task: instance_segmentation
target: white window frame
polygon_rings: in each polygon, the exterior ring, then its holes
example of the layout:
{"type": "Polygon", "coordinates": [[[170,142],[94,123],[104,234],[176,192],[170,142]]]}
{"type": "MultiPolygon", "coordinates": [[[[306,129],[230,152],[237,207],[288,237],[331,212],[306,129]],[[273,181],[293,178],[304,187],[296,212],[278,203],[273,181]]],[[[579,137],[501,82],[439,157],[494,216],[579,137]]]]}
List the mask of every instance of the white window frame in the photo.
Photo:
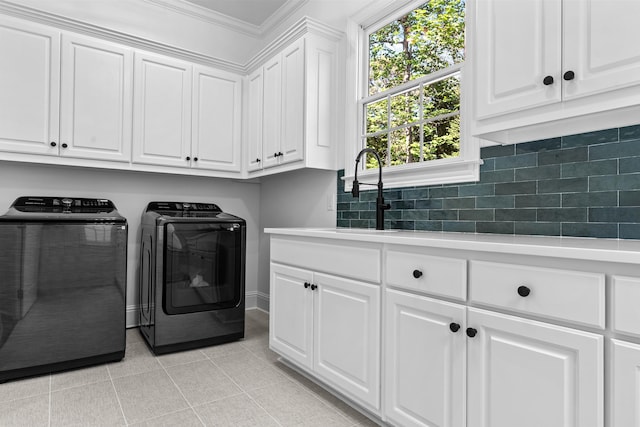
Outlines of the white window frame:
{"type": "MultiPolygon", "coordinates": [[[[355,170],[355,159],[361,148],[361,134],[365,120],[362,100],[368,97],[368,34],[405,15],[428,0],[377,0],[350,18],[347,25],[346,94],[345,150],[344,161],[345,177],[345,191],[351,191],[355,170]]],[[[480,160],[480,139],[471,136],[470,125],[471,99],[472,91],[465,74],[468,67],[466,61],[460,68],[461,93],[460,108],[460,153],[457,157],[425,161],[388,167],[383,167],[383,180],[385,188],[394,188],[479,181],[480,160]]],[[[364,169],[366,162],[361,160],[357,179],[362,182],[377,182],[378,169],[364,169]]],[[[467,55],[470,44],[469,35],[474,33],[471,29],[472,18],[469,14],[472,8],[467,7],[465,20],[467,55]]]]}

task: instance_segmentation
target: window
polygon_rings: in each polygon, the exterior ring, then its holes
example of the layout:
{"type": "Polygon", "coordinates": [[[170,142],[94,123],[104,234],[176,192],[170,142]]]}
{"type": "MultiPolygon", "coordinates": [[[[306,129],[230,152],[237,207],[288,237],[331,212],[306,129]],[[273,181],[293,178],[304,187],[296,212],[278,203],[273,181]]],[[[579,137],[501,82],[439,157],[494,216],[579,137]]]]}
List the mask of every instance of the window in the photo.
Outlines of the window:
{"type": "MultiPolygon", "coordinates": [[[[465,0],[416,0],[395,2],[397,10],[389,10],[388,4],[377,12],[367,16],[365,11],[355,18],[357,35],[351,34],[351,40],[357,38],[357,49],[360,53],[352,66],[359,75],[356,128],[352,135],[356,136],[355,150],[346,150],[345,172],[347,184],[350,183],[353,159],[348,159],[364,148],[372,148],[379,154],[384,170],[386,187],[434,184],[477,180],[479,167],[479,143],[467,135],[464,114],[463,73],[465,50],[465,0]]],[[[378,169],[378,164],[374,156],[367,156],[362,169],[378,169]]]]}
{"type": "MultiPolygon", "coordinates": [[[[459,156],[460,130],[459,122],[460,106],[460,70],[464,57],[464,0],[433,0],[419,6],[408,13],[376,30],[367,31],[368,57],[368,95],[360,102],[365,120],[361,145],[373,149],[380,154],[385,166],[391,166],[459,156]]],[[[367,163],[367,168],[378,168],[377,161],[371,156],[367,163]]]]}

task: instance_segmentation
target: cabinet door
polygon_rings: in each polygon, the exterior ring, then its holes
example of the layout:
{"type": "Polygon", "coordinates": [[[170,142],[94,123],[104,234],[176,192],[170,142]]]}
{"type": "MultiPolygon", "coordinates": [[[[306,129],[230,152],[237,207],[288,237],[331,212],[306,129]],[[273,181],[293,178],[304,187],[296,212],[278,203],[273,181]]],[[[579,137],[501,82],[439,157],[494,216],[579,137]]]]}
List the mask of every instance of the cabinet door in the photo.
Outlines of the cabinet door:
{"type": "Polygon", "coordinates": [[[282,134],[280,146],[281,156],[280,163],[287,163],[303,159],[303,150],[305,139],[304,131],[305,127],[305,68],[304,39],[300,39],[282,52],[282,134]]]}
{"type": "Polygon", "coordinates": [[[61,107],[60,141],[61,145],[60,154],[64,156],[129,162],[131,150],[133,54],[130,49],[92,39],[64,34],[62,41],[61,107]]]}
{"type": "Polygon", "coordinates": [[[313,284],[317,286],[314,292],[315,338],[314,349],[315,353],[314,370],[319,376],[348,396],[377,412],[380,407],[380,292],[379,286],[322,274],[315,273],[313,284]]]}
{"type": "Polygon", "coordinates": [[[144,54],[136,52],[135,57],[133,162],[174,166],[189,167],[191,127],[191,66],[184,62],[165,57],[144,54]]]}
{"type": "Polygon", "coordinates": [[[561,12],[562,2],[554,0],[510,1],[498,0],[477,1],[477,26],[474,36],[476,40],[476,64],[477,118],[481,119],[505,113],[557,102],[561,101],[561,12]],[[545,85],[543,81],[548,76],[553,77],[553,84],[545,85]]]}
{"type": "Polygon", "coordinates": [[[477,330],[477,336],[467,339],[468,359],[468,427],[538,427],[542,426],[587,427],[602,427],[604,419],[603,412],[603,337],[599,335],[500,314],[468,308],[467,325],[477,330]]]}
{"type": "Polygon", "coordinates": [[[264,65],[264,86],[263,91],[264,95],[263,108],[263,145],[262,168],[278,165],[281,137],[282,102],[281,101],[282,95],[281,91],[282,75],[281,71],[282,67],[280,54],[278,56],[264,65]]]}
{"type": "Polygon", "coordinates": [[[241,167],[240,163],[241,145],[241,81],[239,76],[221,71],[203,67],[195,67],[194,71],[192,112],[193,116],[191,164],[195,168],[239,172],[241,167]]]}
{"type": "Polygon", "coordinates": [[[572,71],[576,74],[573,80],[563,82],[563,96],[564,100],[640,84],[640,44],[632,41],[640,40],[640,27],[637,22],[640,15],[640,2],[625,0],[583,0],[581,1],[564,1],[563,28],[564,39],[563,58],[563,72],[572,71]]]}
{"type": "Polygon", "coordinates": [[[640,371],[640,345],[628,343],[623,341],[611,340],[611,359],[610,363],[611,369],[611,380],[609,398],[611,419],[607,425],[614,427],[640,426],[640,387],[638,375],[640,371]]]}
{"type": "Polygon", "coordinates": [[[263,144],[263,79],[264,79],[262,67],[250,75],[248,79],[248,100],[247,111],[248,121],[246,142],[248,147],[248,171],[254,171],[262,168],[263,144]]]}
{"type": "Polygon", "coordinates": [[[307,368],[311,369],[313,365],[313,293],[309,286],[305,287],[305,283],[310,284],[313,278],[312,272],[305,270],[289,267],[271,263],[270,293],[270,347],[275,351],[307,368]]]}
{"type": "Polygon", "coordinates": [[[7,151],[58,155],[59,115],[59,102],[60,32],[24,21],[20,21],[2,17],[0,21],[0,102],[0,149],[7,151]]]}
{"type": "Polygon", "coordinates": [[[387,289],[386,293],[385,366],[385,414],[393,425],[431,427],[463,427],[465,423],[466,346],[465,325],[465,310],[463,306],[387,289]],[[456,325],[460,328],[454,332],[456,325]]]}

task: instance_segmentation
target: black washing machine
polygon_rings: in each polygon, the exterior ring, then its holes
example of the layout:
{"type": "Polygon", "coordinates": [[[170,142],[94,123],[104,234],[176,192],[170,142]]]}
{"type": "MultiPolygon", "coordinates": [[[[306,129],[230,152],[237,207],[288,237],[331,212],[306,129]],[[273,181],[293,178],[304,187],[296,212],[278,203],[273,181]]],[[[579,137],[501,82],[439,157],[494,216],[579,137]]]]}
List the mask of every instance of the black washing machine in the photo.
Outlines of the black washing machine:
{"type": "Polygon", "coordinates": [[[139,278],[140,312],[139,318],[141,334],[155,354],[159,354],[233,341],[244,337],[245,296],[246,222],[240,218],[224,212],[214,203],[150,202],[142,215],[141,228],[141,250],[139,278]]]}
{"type": "Polygon", "coordinates": [[[66,197],[19,197],[0,221],[0,382],[18,378],[123,359],[125,350],[125,305],[127,238],[127,223],[110,200],[66,197]]]}

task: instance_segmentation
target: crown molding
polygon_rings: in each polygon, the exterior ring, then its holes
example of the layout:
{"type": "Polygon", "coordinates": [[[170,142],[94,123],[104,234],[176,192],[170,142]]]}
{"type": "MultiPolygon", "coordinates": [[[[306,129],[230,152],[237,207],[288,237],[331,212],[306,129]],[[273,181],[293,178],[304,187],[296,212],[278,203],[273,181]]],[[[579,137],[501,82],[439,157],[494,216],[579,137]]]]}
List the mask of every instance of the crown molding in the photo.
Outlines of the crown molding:
{"type": "Polygon", "coordinates": [[[169,10],[214,24],[254,38],[261,38],[275,28],[275,26],[289,17],[308,2],[310,0],[288,0],[260,25],[256,25],[203,7],[189,2],[185,0],[141,0],[143,1],[169,10]]]}
{"type": "MultiPolygon", "coordinates": [[[[270,57],[274,55],[290,43],[306,34],[317,34],[334,41],[339,41],[343,36],[342,32],[309,17],[303,17],[252,58],[245,64],[241,64],[190,51],[148,39],[134,36],[121,32],[32,8],[5,0],[0,0],[0,13],[34,22],[117,43],[155,53],[169,55],[183,60],[216,68],[243,75],[247,75],[270,57]]],[[[142,0],[149,2],[163,2],[167,0],[142,0]]]]}
{"type": "Polygon", "coordinates": [[[175,47],[167,44],[136,36],[76,20],[70,18],[2,0],[0,0],[0,13],[55,27],[62,30],[66,30],[118,43],[156,53],[165,54],[188,61],[237,73],[244,73],[246,67],[240,64],[203,54],[175,47]]]}
{"type": "Polygon", "coordinates": [[[316,20],[305,16],[295,23],[289,29],[279,36],[250,60],[245,66],[247,73],[254,71],[259,65],[274,55],[293,41],[301,37],[306,34],[316,34],[337,42],[343,37],[343,33],[316,20]]]}

